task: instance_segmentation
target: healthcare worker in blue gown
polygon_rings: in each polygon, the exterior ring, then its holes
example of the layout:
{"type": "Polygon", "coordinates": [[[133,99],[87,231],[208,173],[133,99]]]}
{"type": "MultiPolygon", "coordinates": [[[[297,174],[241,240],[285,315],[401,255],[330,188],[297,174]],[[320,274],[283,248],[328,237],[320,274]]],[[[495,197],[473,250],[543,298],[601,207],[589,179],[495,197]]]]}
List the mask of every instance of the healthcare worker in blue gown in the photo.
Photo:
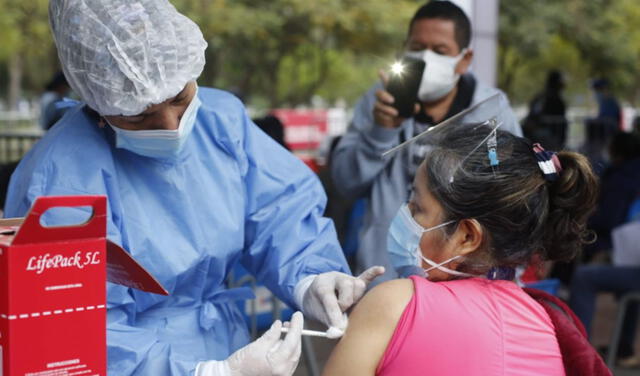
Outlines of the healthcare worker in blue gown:
{"type": "MultiPolygon", "coordinates": [[[[23,216],[39,195],[106,195],[108,199],[108,238],[122,245],[169,290],[168,297],[108,284],[108,370],[110,375],[187,375],[210,376],[291,375],[299,361],[302,315],[294,314],[289,334],[281,340],[280,322],[251,344],[237,301],[251,297],[250,292],[226,287],[225,278],[234,265],[241,263],[284,302],[332,328],[345,329],[347,322],[343,313],[363,295],[367,283],[383,271],[375,267],[359,277],[350,276],[331,221],[322,217],[326,198],[316,177],[297,159],[263,133],[250,121],[240,100],[223,91],[198,87],[195,81],[203,70],[206,44],[198,27],[165,0],[50,0],[50,22],[63,70],[70,84],[81,99],[24,158],[12,178],[5,210],[7,216],[23,216]]],[[[50,225],[72,223],[87,214],[78,209],[49,213],[44,220],[50,225]]]]}

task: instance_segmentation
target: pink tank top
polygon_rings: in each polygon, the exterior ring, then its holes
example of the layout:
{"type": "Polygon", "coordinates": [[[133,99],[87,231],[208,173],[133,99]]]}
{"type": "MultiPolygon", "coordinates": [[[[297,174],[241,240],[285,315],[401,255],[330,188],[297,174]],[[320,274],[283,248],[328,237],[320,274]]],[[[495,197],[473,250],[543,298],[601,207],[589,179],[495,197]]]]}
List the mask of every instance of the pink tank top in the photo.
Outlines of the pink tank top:
{"type": "Polygon", "coordinates": [[[443,375],[487,376],[498,375],[544,375],[548,376],[565,375],[561,356],[553,325],[545,310],[512,281],[493,281],[477,278],[434,283],[419,277],[411,277],[414,285],[414,294],[404,311],[375,373],[380,376],[443,375]]]}

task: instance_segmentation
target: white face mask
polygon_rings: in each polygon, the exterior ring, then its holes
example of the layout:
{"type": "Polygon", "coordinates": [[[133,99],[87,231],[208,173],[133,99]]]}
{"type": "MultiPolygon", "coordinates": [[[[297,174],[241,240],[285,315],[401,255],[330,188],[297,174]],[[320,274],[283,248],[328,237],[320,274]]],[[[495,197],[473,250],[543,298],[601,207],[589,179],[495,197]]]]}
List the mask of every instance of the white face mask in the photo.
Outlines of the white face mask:
{"type": "Polygon", "coordinates": [[[459,55],[452,57],[438,54],[428,49],[419,51],[409,51],[405,53],[405,56],[423,60],[426,64],[421,81],[418,94],[418,98],[423,102],[432,102],[442,98],[450,92],[456,85],[460,76],[455,72],[455,68],[458,63],[464,56],[466,49],[463,49],[459,55]]]}
{"type": "Polygon", "coordinates": [[[135,131],[122,129],[109,124],[116,134],[116,147],[126,149],[136,154],[154,158],[165,158],[177,155],[191,133],[196,122],[197,114],[201,104],[196,87],[196,92],[192,100],[183,114],[177,129],[173,130],[141,130],[135,131]]]}

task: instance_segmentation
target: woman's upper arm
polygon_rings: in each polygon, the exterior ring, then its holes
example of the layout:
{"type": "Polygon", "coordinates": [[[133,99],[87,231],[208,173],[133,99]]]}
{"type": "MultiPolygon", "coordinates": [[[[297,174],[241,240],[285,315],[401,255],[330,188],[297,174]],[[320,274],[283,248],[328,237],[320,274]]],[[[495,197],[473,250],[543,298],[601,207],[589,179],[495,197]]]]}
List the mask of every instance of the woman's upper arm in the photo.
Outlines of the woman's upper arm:
{"type": "Polygon", "coordinates": [[[395,330],[396,326],[413,294],[413,282],[408,279],[400,279],[383,283],[367,293],[354,309],[349,318],[349,325],[344,335],[334,349],[323,371],[323,375],[339,376],[344,375],[352,376],[359,375],[374,375],[377,367],[395,330]]]}

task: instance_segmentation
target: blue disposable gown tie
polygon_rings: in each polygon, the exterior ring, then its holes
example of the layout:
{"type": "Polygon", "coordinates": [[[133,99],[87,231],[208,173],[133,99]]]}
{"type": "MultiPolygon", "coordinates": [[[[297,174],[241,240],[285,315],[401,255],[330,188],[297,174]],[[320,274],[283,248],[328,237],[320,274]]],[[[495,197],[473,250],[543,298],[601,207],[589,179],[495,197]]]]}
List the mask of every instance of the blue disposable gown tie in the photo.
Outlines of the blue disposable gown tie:
{"type": "MultiPolygon", "coordinates": [[[[108,127],[99,128],[97,115],[81,104],[71,108],[63,118],[22,160],[11,181],[5,212],[6,216],[24,216],[38,195],[108,195],[108,237],[125,248],[164,285],[171,295],[166,297],[108,283],[108,369],[110,375],[189,375],[200,360],[223,360],[249,341],[248,330],[235,301],[252,297],[251,291],[226,288],[226,275],[238,261],[281,299],[294,308],[293,291],[297,282],[308,275],[331,271],[349,272],[330,221],[322,216],[326,199],[318,180],[304,164],[263,133],[250,121],[240,101],[224,91],[202,88],[198,94],[202,102],[194,129],[178,156],[167,159],[153,159],[115,148],[113,131],[108,127]]],[[[60,209],[46,214],[47,224],[70,224],[87,215],[80,209],[60,209]]]]}

